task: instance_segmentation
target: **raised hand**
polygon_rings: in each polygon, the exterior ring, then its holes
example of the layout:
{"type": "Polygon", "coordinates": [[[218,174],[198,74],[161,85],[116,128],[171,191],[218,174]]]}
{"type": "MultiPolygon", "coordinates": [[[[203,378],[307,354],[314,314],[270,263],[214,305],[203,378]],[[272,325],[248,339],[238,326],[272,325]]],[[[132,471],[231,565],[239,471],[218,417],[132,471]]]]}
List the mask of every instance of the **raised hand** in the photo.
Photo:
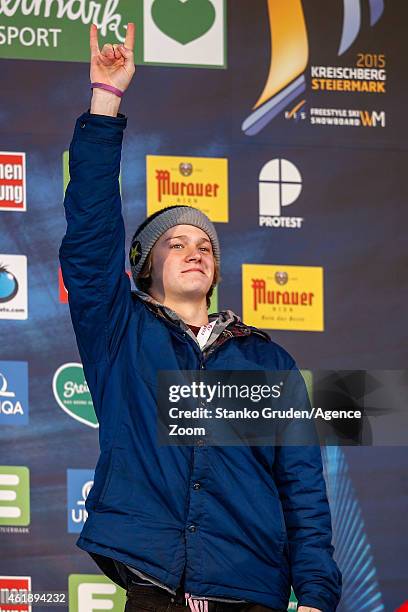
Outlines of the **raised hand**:
{"type": "Polygon", "coordinates": [[[98,82],[113,86],[124,92],[127,89],[135,72],[134,53],[135,29],[135,24],[131,22],[127,24],[127,30],[124,45],[118,44],[104,44],[101,52],[98,43],[98,29],[95,24],[91,24],[90,31],[90,48],[91,52],[90,75],[91,82],[98,82]]]}

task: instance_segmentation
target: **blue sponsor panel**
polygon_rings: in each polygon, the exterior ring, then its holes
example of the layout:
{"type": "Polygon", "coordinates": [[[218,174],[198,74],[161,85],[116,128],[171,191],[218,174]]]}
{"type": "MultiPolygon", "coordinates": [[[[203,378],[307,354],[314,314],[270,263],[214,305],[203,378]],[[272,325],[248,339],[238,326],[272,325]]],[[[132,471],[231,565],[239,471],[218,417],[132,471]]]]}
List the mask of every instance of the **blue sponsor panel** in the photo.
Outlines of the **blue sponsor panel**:
{"type": "Polygon", "coordinates": [[[87,517],[85,505],[86,499],[93,485],[94,474],[94,470],[86,469],[67,469],[67,500],[68,530],[69,533],[80,533],[87,517]]]}
{"type": "Polygon", "coordinates": [[[28,382],[28,366],[27,362],[19,361],[0,361],[0,425],[27,425],[29,421],[28,382]]]}

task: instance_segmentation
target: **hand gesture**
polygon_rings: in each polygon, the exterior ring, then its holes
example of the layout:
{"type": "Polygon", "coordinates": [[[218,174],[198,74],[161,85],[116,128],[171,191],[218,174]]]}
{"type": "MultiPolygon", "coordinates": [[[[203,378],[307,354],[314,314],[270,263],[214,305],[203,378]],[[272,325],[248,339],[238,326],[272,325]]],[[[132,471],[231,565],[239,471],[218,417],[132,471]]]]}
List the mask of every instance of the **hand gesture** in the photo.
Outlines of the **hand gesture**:
{"type": "Polygon", "coordinates": [[[126,90],[135,72],[134,54],[135,24],[131,22],[127,24],[127,30],[124,45],[120,44],[104,44],[101,52],[98,43],[98,29],[95,24],[91,24],[90,31],[90,47],[91,53],[90,76],[91,82],[98,82],[113,86],[122,91],[126,90]]]}

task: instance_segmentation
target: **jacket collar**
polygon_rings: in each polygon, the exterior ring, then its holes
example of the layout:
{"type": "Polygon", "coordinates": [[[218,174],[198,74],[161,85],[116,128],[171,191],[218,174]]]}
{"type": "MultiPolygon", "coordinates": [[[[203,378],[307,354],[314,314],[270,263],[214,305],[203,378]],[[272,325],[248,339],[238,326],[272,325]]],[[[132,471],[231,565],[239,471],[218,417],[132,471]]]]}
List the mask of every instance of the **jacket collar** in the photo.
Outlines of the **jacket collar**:
{"type": "MultiPolygon", "coordinates": [[[[217,346],[230,337],[235,336],[247,335],[251,333],[251,328],[243,323],[240,317],[230,309],[226,309],[215,313],[208,314],[209,322],[216,321],[212,331],[205,345],[201,350],[205,351],[216,342],[217,346]]],[[[174,310],[156,300],[146,292],[136,289],[133,293],[140,299],[151,309],[156,313],[166,318],[177,325],[192,337],[199,347],[198,341],[194,333],[189,327],[174,310]]]]}

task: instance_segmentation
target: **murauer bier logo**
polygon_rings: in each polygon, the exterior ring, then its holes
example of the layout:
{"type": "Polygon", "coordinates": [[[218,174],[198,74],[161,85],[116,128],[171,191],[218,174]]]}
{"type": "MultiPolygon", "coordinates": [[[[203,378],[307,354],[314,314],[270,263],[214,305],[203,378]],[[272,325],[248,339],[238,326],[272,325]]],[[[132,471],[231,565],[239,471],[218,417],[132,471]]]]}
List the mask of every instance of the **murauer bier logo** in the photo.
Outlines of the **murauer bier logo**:
{"type": "Polygon", "coordinates": [[[242,273],[243,318],[249,325],[253,325],[263,329],[271,329],[309,331],[324,331],[323,288],[323,268],[319,267],[283,265],[255,264],[242,264],[242,273]]]}
{"type": "Polygon", "coordinates": [[[228,160],[224,158],[195,157],[162,156],[146,155],[147,188],[147,214],[149,215],[167,206],[173,204],[194,206],[202,211],[214,222],[228,222],[229,218],[228,203],[228,160]]]}

